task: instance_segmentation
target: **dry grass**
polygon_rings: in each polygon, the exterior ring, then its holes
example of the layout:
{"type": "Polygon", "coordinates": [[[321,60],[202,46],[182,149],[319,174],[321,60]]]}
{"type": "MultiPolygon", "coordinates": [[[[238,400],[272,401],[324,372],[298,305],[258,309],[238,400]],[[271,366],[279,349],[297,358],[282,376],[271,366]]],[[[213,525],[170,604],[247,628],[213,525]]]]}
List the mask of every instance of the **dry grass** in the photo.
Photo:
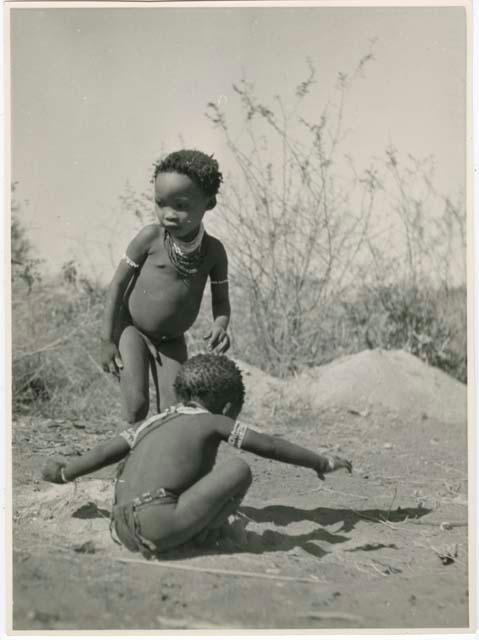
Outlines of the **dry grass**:
{"type": "Polygon", "coordinates": [[[108,420],[118,414],[119,390],[116,381],[103,373],[98,363],[98,338],[103,305],[103,291],[86,292],[73,290],[57,283],[50,283],[49,286],[37,285],[29,295],[19,287],[14,288],[13,295],[13,403],[15,412],[34,412],[46,416],[67,416],[73,418],[108,420]]]}
{"type": "MultiPolygon", "coordinates": [[[[101,287],[71,285],[57,281],[35,285],[30,292],[21,284],[16,283],[13,290],[13,404],[15,413],[34,413],[48,417],[66,417],[110,424],[120,419],[120,399],[118,382],[111,376],[105,375],[98,364],[99,338],[105,291],[101,287]]],[[[318,318],[321,344],[315,361],[300,363],[300,369],[330,361],[339,356],[378,346],[385,348],[411,348],[407,341],[410,332],[398,330],[403,322],[405,327],[413,323],[410,317],[387,315],[378,302],[377,293],[372,293],[356,305],[338,303],[323,310],[318,318]],[[396,335],[396,341],[387,343],[384,336],[396,335]],[[376,344],[367,343],[371,335],[377,336],[376,344]],[[369,322],[365,331],[364,316],[369,322]]],[[[431,353],[447,354],[442,361],[438,358],[432,364],[443,364],[447,372],[464,381],[466,364],[465,288],[437,296],[433,310],[437,318],[429,313],[429,326],[424,325],[424,330],[430,329],[426,342],[427,350],[415,354],[430,362],[431,353]]],[[[261,368],[265,366],[253,344],[248,318],[239,312],[243,307],[233,291],[232,356],[261,368]]],[[[203,338],[211,322],[210,301],[206,294],[199,318],[189,335],[189,353],[193,354],[205,348],[203,338]]],[[[291,415],[293,407],[282,395],[271,392],[268,402],[271,420],[278,421],[284,413],[291,415]]],[[[424,307],[413,307],[408,310],[414,321],[424,307]]],[[[402,301],[406,294],[396,290],[393,294],[402,301]]]]}

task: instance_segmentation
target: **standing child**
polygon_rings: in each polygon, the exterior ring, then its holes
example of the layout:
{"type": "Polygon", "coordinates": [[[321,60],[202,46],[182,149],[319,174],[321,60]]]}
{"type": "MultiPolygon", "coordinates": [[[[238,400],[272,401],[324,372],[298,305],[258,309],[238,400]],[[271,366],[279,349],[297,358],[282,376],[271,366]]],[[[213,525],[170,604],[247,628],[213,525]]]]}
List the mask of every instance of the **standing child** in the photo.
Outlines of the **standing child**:
{"type": "Polygon", "coordinates": [[[212,530],[220,528],[240,504],[252,481],[250,468],[243,458],[237,457],[215,465],[218,448],[222,441],[256,455],[311,469],[323,480],[325,473],[344,468],[351,472],[351,462],[335,456],[323,456],[282,439],[258,432],[237,421],[244,399],[244,388],[240,371],[226,356],[209,354],[194,356],[184,364],[177,376],[175,386],[178,397],[183,403],[147,420],[137,428],[132,427],[81,457],[66,464],[51,460],[43,467],[43,478],[51,482],[64,483],[126,458],[119,468],[112,511],[112,531],[129,550],[142,552],[146,556],[176,547],[197,537],[206,537],[212,530]]]}
{"type": "Polygon", "coordinates": [[[102,352],[101,359],[104,370],[120,376],[123,414],[129,423],[135,423],[145,418],[149,407],[149,369],[151,368],[157,394],[157,410],[164,409],[175,402],[173,383],[181,365],[188,358],[184,334],[194,323],[198,315],[207,279],[210,278],[212,298],[213,325],[207,337],[209,350],[221,354],[230,347],[227,332],[230,316],[227,257],[222,242],[205,232],[202,221],[205,213],[215,207],[217,193],[223,177],[215,159],[195,150],[182,150],[171,154],[156,166],[154,175],[155,207],[158,223],[145,226],[130,243],[109,287],[102,331],[102,352]]]}

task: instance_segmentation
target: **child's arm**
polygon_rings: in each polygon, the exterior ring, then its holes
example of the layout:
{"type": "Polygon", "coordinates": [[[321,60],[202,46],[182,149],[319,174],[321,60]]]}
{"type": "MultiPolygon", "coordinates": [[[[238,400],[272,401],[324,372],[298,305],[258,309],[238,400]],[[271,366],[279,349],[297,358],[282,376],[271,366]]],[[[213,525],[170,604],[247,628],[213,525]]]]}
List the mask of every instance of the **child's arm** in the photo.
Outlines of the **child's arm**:
{"type": "Polygon", "coordinates": [[[152,242],[158,235],[158,225],[149,225],[138,233],[136,237],[129,244],[125,255],[118,265],[108,290],[101,335],[102,346],[101,361],[104,371],[117,374],[122,367],[121,357],[117,347],[113,340],[115,322],[118,315],[118,309],[123,300],[124,293],[134,274],[141,266],[147,254],[152,242]]]}
{"type": "Polygon", "coordinates": [[[45,464],[42,470],[42,479],[55,483],[63,484],[80,476],[88,474],[106,466],[116,463],[126,456],[130,450],[130,446],[123,436],[118,436],[104,443],[99,445],[80,457],[66,463],[53,460],[48,460],[45,464]]]}
{"type": "Polygon", "coordinates": [[[227,351],[230,345],[230,341],[227,332],[231,313],[229,297],[228,276],[228,266],[227,255],[222,243],[215,239],[211,239],[215,242],[214,249],[216,259],[210,273],[210,277],[212,301],[212,310],[214,321],[212,329],[205,337],[208,342],[208,349],[217,353],[223,353],[227,351]]]}
{"type": "Polygon", "coordinates": [[[221,438],[237,448],[253,453],[259,456],[298,466],[309,468],[316,472],[320,479],[324,479],[324,474],[345,467],[351,474],[352,466],[351,461],[335,456],[324,456],[280,438],[274,437],[267,434],[260,433],[239,422],[227,424],[231,421],[222,420],[219,424],[217,430],[221,438]]]}

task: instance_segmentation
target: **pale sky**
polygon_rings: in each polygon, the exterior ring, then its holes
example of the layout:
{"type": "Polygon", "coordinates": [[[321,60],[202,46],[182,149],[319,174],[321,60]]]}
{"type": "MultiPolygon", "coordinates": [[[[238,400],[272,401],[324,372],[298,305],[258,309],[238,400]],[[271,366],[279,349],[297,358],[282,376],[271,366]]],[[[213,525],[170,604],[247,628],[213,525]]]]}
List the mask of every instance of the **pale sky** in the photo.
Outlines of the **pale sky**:
{"type": "Polygon", "coordinates": [[[118,228],[119,197],[128,181],[137,190],[148,190],[151,167],[160,154],[185,146],[215,154],[224,173],[233,181],[237,170],[220,134],[204,116],[207,103],[221,99],[233,126],[233,133],[240,141],[243,128],[232,84],[244,77],[253,82],[260,97],[270,103],[276,93],[288,99],[307,74],[306,58],[310,58],[318,71],[318,83],[309,104],[312,116],[330,96],[339,71],[351,71],[368,49],[370,40],[376,38],[375,58],[353,90],[345,116],[348,135],[345,149],[359,165],[366,165],[370,156],[381,155],[390,141],[404,154],[435,157],[437,183],[441,190],[453,194],[465,188],[466,22],[462,8],[182,8],[151,7],[150,8],[14,9],[11,16],[12,178],[19,181],[19,197],[30,202],[22,214],[39,254],[54,268],[73,257],[104,279],[111,275],[112,268],[106,248],[110,240],[108,228],[114,229],[115,257],[119,257],[137,225],[125,217],[118,228]]]}

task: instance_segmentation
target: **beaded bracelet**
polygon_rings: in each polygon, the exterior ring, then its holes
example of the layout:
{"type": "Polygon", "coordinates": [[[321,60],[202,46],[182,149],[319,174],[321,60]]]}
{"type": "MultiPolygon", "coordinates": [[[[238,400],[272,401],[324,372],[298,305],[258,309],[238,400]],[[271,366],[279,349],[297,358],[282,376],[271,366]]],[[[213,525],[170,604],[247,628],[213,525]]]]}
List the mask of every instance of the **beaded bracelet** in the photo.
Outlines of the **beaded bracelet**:
{"type": "Polygon", "coordinates": [[[334,457],[330,456],[327,457],[328,466],[328,470],[332,472],[333,471],[335,470],[335,461],[334,457]]]}
{"type": "Polygon", "coordinates": [[[123,260],[127,263],[127,265],[133,268],[139,268],[140,265],[136,263],[130,258],[126,254],[123,256],[123,260]]]}
{"type": "Polygon", "coordinates": [[[236,448],[241,449],[244,438],[248,429],[246,425],[238,421],[237,421],[234,426],[230,435],[228,439],[228,444],[236,448]]]}

